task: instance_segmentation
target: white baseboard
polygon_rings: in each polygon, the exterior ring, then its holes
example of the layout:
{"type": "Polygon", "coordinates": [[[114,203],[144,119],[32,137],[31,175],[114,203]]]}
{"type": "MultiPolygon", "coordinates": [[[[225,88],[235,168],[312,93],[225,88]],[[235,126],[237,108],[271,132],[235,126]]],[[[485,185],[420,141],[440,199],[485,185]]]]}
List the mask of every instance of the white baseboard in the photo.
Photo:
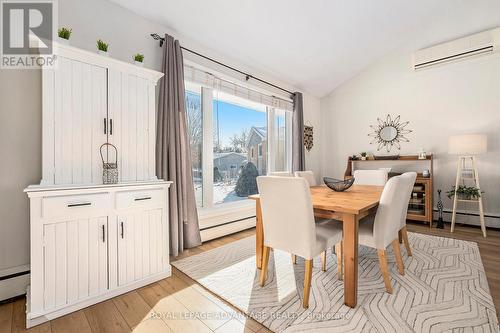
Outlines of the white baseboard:
{"type": "Polygon", "coordinates": [[[23,265],[0,271],[0,301],[9,299],[26,294],[26,288],[29,283],[30,273],[20,274],[30,270],[30,265],[23,265]]]}

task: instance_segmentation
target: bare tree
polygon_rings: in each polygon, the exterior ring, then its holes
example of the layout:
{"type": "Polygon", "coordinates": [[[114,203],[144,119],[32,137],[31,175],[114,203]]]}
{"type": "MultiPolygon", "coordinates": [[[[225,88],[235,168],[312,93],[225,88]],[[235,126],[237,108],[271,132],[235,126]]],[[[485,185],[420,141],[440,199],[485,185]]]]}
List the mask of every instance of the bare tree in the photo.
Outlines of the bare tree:
{"type": "Polygon", "coordinates": [[[201,168],[201,154],[202,150],[203,130],[202,126],[203,121],[200,96],[189,92],[187,92],[186,97],[186,101],[187,121],[190,144],[191,151],[193,163],[193,167],[197,168],[197,167],[201,168]]]}
{"type": "Polygon", "coordinates": [[[248,138],[249,132],[247,129],[243,129],[241,133],[239,134],[235,134],[229,139],[230,141],[231,149],[236,152],[242,153],[246,152],[246,146],[248,138]]]}

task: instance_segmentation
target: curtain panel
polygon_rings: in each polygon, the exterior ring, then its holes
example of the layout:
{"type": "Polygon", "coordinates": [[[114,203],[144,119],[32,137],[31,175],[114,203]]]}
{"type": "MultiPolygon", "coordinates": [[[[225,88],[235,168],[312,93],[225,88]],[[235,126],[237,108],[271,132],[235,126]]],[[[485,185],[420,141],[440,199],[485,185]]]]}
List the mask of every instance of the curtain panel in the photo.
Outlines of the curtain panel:
{"type": "Polygon", "coordinates": [[[305,157],[304,138],[303,134],[304,132],[303,109],[303,97],[301,92],[295,92],[293,99],[293,105],[292,128],[292,171],[305,171],[305,157]]]}
{"type": "Polygon", "coordinates": [[[165,35],[165,42],[163,46],[163,55],[162,70],[165,74],[160,83],[159,92],[159,101],[157,119],[156,164],[157,177],[174,182],[170,188],[169,201],[170,248],[170,254],[176,256],[185,249],[200,245],[201,241],[195,196],[192,177],[192,166],[190,149],[187,130],[187,121],[185,105],[185,95],[183,57],[179,42],[169,35],[165,35]]]}

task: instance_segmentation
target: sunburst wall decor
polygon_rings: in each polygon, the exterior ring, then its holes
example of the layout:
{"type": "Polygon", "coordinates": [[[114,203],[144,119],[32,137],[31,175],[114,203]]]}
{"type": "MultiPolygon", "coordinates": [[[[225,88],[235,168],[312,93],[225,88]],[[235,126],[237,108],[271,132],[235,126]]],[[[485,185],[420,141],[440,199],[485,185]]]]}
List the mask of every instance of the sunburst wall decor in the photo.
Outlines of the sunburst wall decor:
{"type": "Polygon", "coordinates": [[[392,119],[391,115],[388,114],[385,120],[377,118],[377,125],[370,125],[373,132],[367,135],[373,138],[370,144],[378,144],[377,151],[385,148],[386,152],[390,152],[393,147],[396,147],[399,151],[401,148],[400,142],[410,142],[406,135],[413,131],[405,128],[409,123],[409,121],[404,122],[400,122],[400,115],[393,119],[392,119]]]}

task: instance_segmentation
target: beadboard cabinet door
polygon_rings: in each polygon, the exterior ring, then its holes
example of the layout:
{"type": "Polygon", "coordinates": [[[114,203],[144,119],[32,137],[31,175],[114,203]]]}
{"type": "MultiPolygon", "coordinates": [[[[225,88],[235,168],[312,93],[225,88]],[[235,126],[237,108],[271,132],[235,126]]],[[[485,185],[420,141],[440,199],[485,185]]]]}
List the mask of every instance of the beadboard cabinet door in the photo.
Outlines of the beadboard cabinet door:
{"type": "Polygon", "coordinates": [[[163,210],[159,208],[122,214],[117,217],[118,257],[118,286],[122,286],[135,281],[143,279],[149,276],[157,274],[163,270],[163,261],[165,246],[166,246],[162,220],[163,210]]]}
{"type": "Polygon", "coordinates": [[[108,289],[108,263],[107,216],[102,217],[82,218],[64,222],[50,223],[43,225],[44,242],[43,265],[44,269],[43,280],[44,310],[48,310],[61,307],[89,297],[103,293],[108,289]]]}
{"type": "MultiPolygon", "coordinates": [[[[156,121],[155,104],[155,83],[135,74],[114,70],[108,70],[109,88],[109,103],[108,116],[113,125],[113,130],[108,137],[109,142],[115,145],[118,150],[118,168],[120,181],[156,180],[155,159],[155,125],[156,121]]],[[[115,156],[110,155],[110,160],[115,156]]]]}
{"type": "MultiPolygon", "coordinates": [[[[162,73],[69,46],[59,45],[56,49],[56,67],[42,68],[42,117],[43,127],[42,150],[42,176],[41,185],[102,184],[102,164],[99,149],[102,144],[107,142],[118,146],[119,181],[141,181],[156,180],[155,163],[155,88],[158,81],[163,75],[162,73]]],[[[105,161],[114,161],[115,153],[107,146],[103,151],[105,161]]]]}
{"type": "Polygon", "coordinates": [[[100,145],[106,141],[107,137],[104,129],[107,109],[107,96],[106,92],[107,80],[106,68],[63,57],[58,57],[58,67],[54,69],[44,69],[42,76],[44,90],[43,103],[44,114],[43,121],[43,173],[42,184],[75,184],[98,183],[102,181],[102,164],[99,152],[100,145]]]}

